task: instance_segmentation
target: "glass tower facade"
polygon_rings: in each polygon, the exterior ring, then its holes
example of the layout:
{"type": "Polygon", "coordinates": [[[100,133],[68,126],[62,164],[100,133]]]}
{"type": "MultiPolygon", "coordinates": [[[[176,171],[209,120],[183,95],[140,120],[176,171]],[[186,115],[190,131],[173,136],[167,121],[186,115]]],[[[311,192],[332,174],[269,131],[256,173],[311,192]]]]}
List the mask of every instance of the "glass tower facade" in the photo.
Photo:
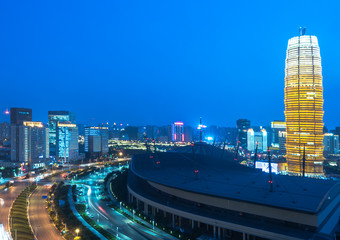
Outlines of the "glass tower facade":
{"type": "Polygon", "coordinates": [[[322,72],[320,52],[317,38],[314,36],[303,35],[289,39],[285,64],[285,111],[287,138],[286,139],[286,155],[289,173],[301,175],[303,171],[303,156],[305,150],[305,173],[308,175],[318,175],[323,173],[323,125],[323,97],[322,72]]]}
{"type": "Polygon", "coordinates": [[[50,154],[50,155],[55,156],[57,155],[56,151],[57,137],[57,123],[60,122],[70,122],[74,125],[76,121],[75,118],[75,114],[71,112],[67,111],[48,111],[48,118],[49,134],[50,154]]]}

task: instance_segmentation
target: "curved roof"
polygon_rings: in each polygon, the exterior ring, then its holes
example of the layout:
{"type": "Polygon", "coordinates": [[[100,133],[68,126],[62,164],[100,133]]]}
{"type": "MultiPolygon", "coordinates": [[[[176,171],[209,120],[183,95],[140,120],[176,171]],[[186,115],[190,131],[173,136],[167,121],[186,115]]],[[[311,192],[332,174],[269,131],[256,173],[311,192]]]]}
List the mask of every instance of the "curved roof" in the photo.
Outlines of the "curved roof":
{"type": "Polygon", "coordinates": [[[230,154],[226,154],[227,157],[222,158],[212,154],[198,155],[194,150],[194,154],[183,151],[183,153],[175,152],[134,155],[131,164],[131,169],[135,174],[144,179],[167,186],[177,188],[182,190],[224,198],[238,200],[260,204],[312,213],[317,213],[337,196],[340,192],[340,184],[334,181],[317,179],[278,175],[273,174],[273,192],[270,191],[269,174],[239,164],[235,162],[230,154]]]}

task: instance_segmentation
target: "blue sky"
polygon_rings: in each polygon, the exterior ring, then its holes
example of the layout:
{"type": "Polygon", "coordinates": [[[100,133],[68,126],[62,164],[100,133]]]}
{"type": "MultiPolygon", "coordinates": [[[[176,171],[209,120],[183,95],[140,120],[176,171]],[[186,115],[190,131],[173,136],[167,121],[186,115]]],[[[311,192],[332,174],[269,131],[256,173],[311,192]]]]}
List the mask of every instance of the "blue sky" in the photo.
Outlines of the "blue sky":
{"type": "Polygon", "coordinates": [[[0,104],[1,112],[10,107],[32,107],[34,120],[47,121],[47,110],[70,110],[76,112],[79,123],[122,122],[133,125],[154,124],[168,124],[174,121],[183,121],[187,124],[197,124],[201,115],[206,123],[233,127],[238,118],[249,118],[254,125],[269,125],[270,121],[284,118],[284,61],[288,39],[297,35],[299,26],[307,26],[307,33],[318,37],[321,51],[324,81],[325,116],[324,121],[329,128],[340,126],[339,111],[339,48],[340,3],[335,1],[224,1],[84,1],[0,1],[0,74],[2,97],[0,104]]]}

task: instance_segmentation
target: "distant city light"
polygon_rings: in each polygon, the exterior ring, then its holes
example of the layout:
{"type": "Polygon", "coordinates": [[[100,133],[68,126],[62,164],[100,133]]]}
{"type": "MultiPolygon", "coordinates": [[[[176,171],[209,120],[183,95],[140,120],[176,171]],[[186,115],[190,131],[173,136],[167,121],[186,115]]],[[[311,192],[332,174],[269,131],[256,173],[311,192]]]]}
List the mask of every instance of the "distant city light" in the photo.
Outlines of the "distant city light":
{"type": "Polygon", "coordinates": [[[200,124],[199,124],[197,128],[198,130],[206,128],[207,126],[200,124]]]}
{"type": "Polygon", "coordinates": [[[213,137],[209,137],[211,136],[207,137],[207,139],[208,141],[212,141],[213,139],[213,137]]]}
{"type": "Polygon", "coordinates": [[[8,109],[7,109],[3,112],[7,115],[11,114],[10,113],[8,109]]]}

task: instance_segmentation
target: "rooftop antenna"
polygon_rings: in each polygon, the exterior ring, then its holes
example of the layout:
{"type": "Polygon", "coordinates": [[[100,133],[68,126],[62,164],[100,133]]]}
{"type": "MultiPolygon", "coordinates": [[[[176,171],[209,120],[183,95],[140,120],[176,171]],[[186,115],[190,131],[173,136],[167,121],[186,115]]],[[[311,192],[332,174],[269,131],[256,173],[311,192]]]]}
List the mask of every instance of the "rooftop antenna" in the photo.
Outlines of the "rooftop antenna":
{"type": "Polygon", "coordinates": [[[254,168],[256,168],[257,155],[258,147],[258,142],[256,142],[256,146],[254,158],[254,168]]]}
{"type": "Polygon", "coordinates": [[[268,161],[269,169],[269,173],[270,181],[269,179],[270,187],[270,192],[273,192],[273,188],[272,173],[271,160],[270,153],[270,149],[268,149],[268,161]]]}
{"type": "Polygon", "coordinates": [[[303,157],[303,172],[302,176],[305,177],[305,159],[306,161],[305,154],[305,145],[304,143],[303,157]]]}
{"type": "Polygon", "coordinates": [[[202,142],[202,117],[200,117],[200,127],[201,125],[200,130],[200,142],[202,142]]]}
{"type": "Polygon", "coordinates": [[[306,31],[306,27],[300,27],[299,30],[300,36],[304,36],[306,31]]]}

